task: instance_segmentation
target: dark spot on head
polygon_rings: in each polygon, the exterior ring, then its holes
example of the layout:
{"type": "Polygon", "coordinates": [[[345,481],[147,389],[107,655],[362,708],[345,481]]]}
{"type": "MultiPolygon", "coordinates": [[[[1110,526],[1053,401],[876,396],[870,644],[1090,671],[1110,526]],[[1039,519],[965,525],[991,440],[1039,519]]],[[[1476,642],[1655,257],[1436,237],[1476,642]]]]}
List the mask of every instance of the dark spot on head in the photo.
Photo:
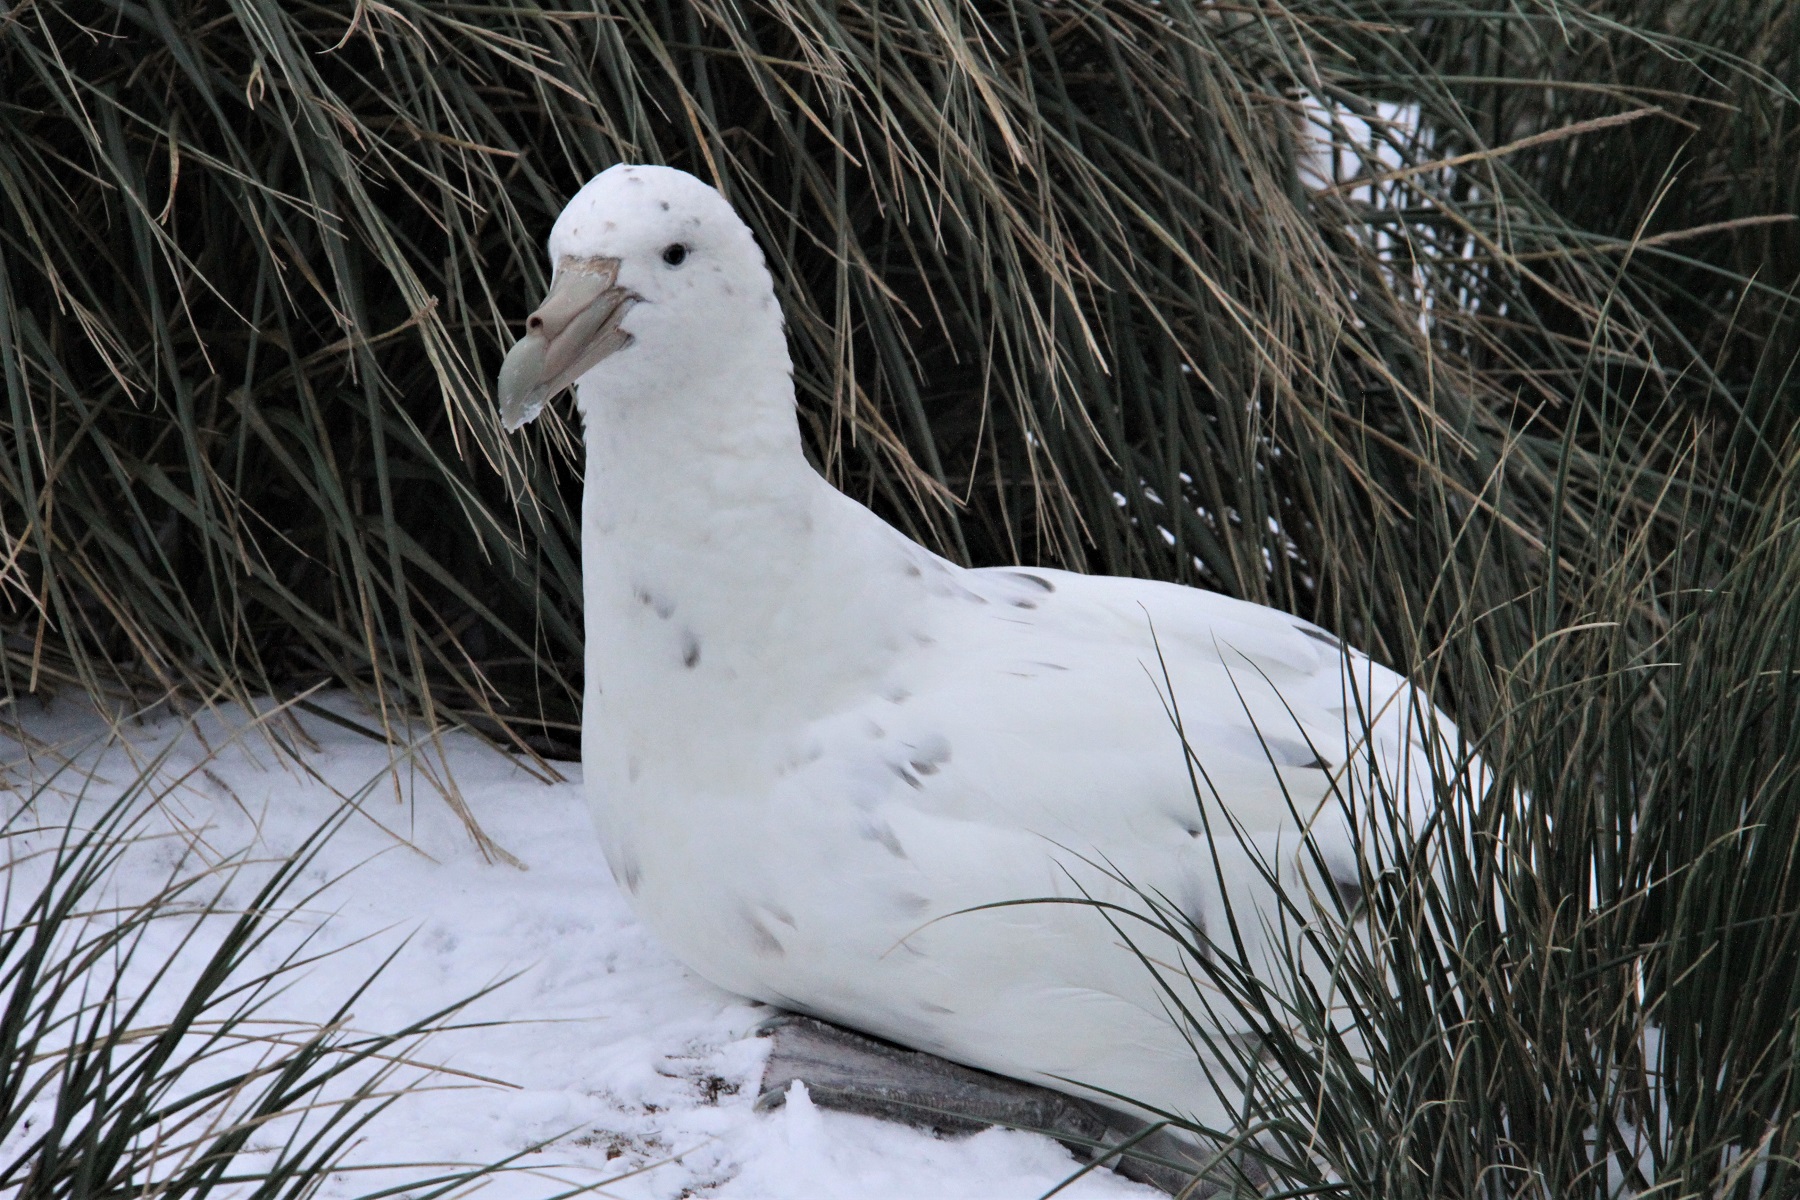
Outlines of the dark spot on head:
{"type": "Polygon", "coordinates": [[[1342,650],[1344,644],[1336,637],[1320,629],[1307,625],[1295,625],[1296,629],[1305,635],[1336,649],[1342,650]]]}
{"type": "Polygon", "coordinates": [[[682,659],[684,667],[691,669],[696,668],[700,659],[700,644],[696,636],[690,631],[683,631],[683,655],[682,659]]]}
{"type": "Polygon", "coordinates": [[[1055,590],[1054,585],[1049,581],[1037,575],[1025,572],[1012,572],[1016,577],[1036,585],[1047,593],[1055,590]]]}
{"type": "Polygon", "coordinates": [[[660,201],[660,209],[663,211],[670,211],[670,205],[668,201],[660,201]]]}

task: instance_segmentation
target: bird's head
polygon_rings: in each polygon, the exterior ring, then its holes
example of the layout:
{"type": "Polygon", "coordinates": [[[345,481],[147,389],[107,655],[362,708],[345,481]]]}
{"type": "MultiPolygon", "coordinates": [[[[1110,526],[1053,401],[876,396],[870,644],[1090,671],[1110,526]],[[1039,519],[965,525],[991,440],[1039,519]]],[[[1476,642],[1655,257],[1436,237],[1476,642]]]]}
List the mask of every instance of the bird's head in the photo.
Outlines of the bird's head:
{"type": "Polygon", "coordinates": [[[553,395],[584,380],[626,393],[680,391],[700,376],[733,370],[775,355],[783,371],[789,367],[780,313],[762,253],[749,229],[719,192],[683,171],[659,166],[619,164],[592,178],[558,217],[548,241],[553,273],[550,291],[505,359],[498,381],[502,423],[510,432],[535,418],[553,395]]]}

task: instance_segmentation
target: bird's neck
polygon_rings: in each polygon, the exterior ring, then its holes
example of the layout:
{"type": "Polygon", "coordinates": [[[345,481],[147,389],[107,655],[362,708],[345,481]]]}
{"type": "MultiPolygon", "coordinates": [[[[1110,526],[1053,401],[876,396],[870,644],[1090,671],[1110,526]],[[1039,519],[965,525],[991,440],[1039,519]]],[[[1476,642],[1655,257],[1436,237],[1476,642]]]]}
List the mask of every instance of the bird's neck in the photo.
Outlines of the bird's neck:
{"type": "Polygon", "coordinates": [[[789,378],[716,380],[711,396],[689,392],[659,402],[588,407],[586,487],[583,510],[583,564],[590,684],[615,688],[607,700],[648,706],[735,705],[744,710],[728,719],[760,720],[753,681],[782,684],[786,694],[817,692],[802,674],[824,658],[858,658],[858,645],[889,624],[893,593],[869,587],[872,559],[899,576],[902,538],[827,484],[803,457],[789,378]]]}
{"type": "Polygon", "coordinates": [[[707,576],[740,587],[752,585],[771,552],[794,548],[807,534],[805,516],[820,482],[803,457],[790,380],[783,368],[758,373],[697,379],[659,394],[645,390],[585,396],[587,467],[583,510],[584,550],[600,555],[603,570],[646,575],[633,583],[648,584],[654,575],[707,576]]]}

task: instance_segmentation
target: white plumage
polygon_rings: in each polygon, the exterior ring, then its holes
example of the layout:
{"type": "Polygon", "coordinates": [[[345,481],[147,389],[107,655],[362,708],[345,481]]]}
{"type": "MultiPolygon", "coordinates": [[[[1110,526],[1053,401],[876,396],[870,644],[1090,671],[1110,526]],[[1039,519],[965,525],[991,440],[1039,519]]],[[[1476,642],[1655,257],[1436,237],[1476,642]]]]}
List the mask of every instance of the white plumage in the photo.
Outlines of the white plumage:
{"type": "MultiPolygon", "coordinates": [[[[747,227],[712,188],[669,168],[618,165],[585,185],[552,231],[553,290],[501,374],[505,417],[515,427],[571,382],[586,426],[583,553],[588,672],[582,737],[586,785],[608,864],[640,916],[691,968],[726,988],[991,1070],[1081,1093],[1110,1092],[1219,1124],[1227,1113],[1153,974],[1100,913],[1081,905],[978,906],[1085,894],[1144,907],[1096,864],[1104,864],[1224,936],[1216,851],[1243,930],[1256,942],[1267,891],[1224,813],[1289,881],[1301,879],[1296,812],[1326,814],[1315,829],[1331,875],[1356,880],[1351,839],[1331,782],[1348,787],[1370,760],[1392,781],[1428,796],[1420,744],[1456,733],[1397,676],[1296,617],[1191,588],[1038,569],[962,569],[921,548],[818,477],[803,456],[782,319],[763,257],[747,227]],[[1161,653],[1191,748],[1211,787],[1204,815],[1168,711],[1161,653]],[[1367,748],[1357,708],[1377,715],[1367,748]]],[[[1146,933],[1139,948],[1166,960],[1174,948],[1146,933]]]]}

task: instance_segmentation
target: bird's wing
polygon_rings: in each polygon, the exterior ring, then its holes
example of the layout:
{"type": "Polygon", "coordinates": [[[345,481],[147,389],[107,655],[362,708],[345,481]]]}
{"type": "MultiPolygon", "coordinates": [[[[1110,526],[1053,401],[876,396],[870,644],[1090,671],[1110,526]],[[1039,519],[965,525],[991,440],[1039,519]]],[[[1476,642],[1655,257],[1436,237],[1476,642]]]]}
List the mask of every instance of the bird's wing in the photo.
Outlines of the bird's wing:
{"type": "Polygon", "coordinates": [[[805,764],[777,789],[801,812],[835,811],[898,861],[890,865],[935,910],[1034,895],[1071,895],[1071,871],[1093,881],[1116,871],[1140,887],[1170,897],[1215,895],[1216,855],[1233,858],[1247,887],[1257,879],[1256,858],[1298,880],[1313,852],[1301,850],[1300,829],[1312,832],[1333,878],[1357,879],[1358,810],[1369,811],[1377,785],[1403,797],[1402,811],[1423,814],[1433,798],[1425,748],[1451,727],[1405,680],[1304,621],[1267,608],[1175,585],[1041,570],[963,570],[920,553],[928,601],[916,652],[901,655],[875,691],[809,728],[805,764]]]}
{"type": "MultiPolygon", "coordinates": [[[[916,550],[923,604],[879,685],[809,726],[792,770],[772,790],[766,825],[786,831],[788,875],[767,884],[775,914],[804,909],[818,926],[781,931],[797,947],[781,967],[795,982],[768,995],[906,1042],[1013,1073],[1142,1089],[1150,1098],[1190,1104],[1204,1087],[1164,1011],[1171,996],[1124,941],[1186,980],[1180,950],[1143,923],[1116,923],[1076,906],[1017,902],[1099,899],[1145,914],[1158,905],[1218,939],[1236,923],[1254,955],[1270,953],[1265,922],[1276,919],[1264,871],[1303,887],[1357,885],[1355,811],[1373,763],[1394,777],[1441,720],[1401,678],[1296,617],[1189,588],[1044,570],[963,570],[916,550]],[[833,947],[855,947],[859,968],[845,972],[833,947]],[[817,960],[832,966],[811,979],[804,964],[817,960]],[[1302,847],[1301,826],[1316,834],[1313,848],[1302,847]]],[[[1185,981],[1184,1005],[1205,999],[1185,981]]]]}
{"type": "Polygon", "coordinates": [[[1420,750],[1432,740],[1425,730],[1454,731],[1402,678],[1309,623],[1276,610],[1177,585],[1043,570],[962,570],[932,561],[926,652],[908,656],[863,718],[886,723],[925,761],[945,757],[934,784],[956,795],[945,802],[968,818],[1035,824],[1099,845],[1122,828],[1173,821],[1189,828],[1197,815],[1196,786],[1251,832],[1293,827],[1295,809],[1311,811],[1379,765],[1393,787],[1405,776],[1421,803],[1430,792],[1420,750]]]}

